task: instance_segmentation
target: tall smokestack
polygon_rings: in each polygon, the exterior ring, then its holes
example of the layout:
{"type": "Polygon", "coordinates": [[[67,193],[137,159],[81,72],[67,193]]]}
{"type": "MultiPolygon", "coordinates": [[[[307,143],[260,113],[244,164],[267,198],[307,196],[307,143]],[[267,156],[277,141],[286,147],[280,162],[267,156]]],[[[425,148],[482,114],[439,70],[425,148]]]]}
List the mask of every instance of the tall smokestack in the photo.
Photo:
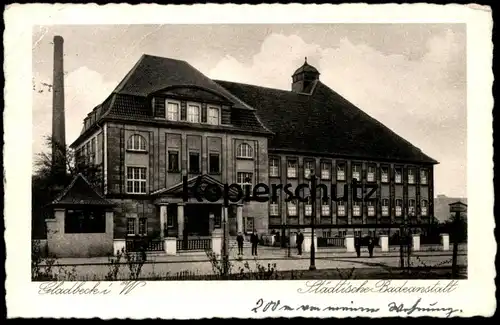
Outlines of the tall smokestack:
{"type": "Polygon", "coordinates": [[[65,109],[64,86],[63,48],[64,39],[60,36],[55,36],[53,40],[54,48],[53,77],[53,85],[52,89],[53,95],[52,124],[52,163],[55,173],[65,173],[66,167],[66,153],[65,130],[65,109]]]}

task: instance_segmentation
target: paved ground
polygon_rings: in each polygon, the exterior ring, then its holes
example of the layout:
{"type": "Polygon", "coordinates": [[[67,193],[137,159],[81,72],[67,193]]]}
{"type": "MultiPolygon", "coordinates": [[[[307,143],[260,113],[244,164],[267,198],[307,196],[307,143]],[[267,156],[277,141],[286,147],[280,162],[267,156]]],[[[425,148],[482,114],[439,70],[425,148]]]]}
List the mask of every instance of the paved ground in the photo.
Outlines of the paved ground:
{"type": "MultiPolygon", "coordinates": [[[[292,256],[288,258],[288,250],[284,249],[265,247],[259,247],[259,257],[252,257],[249,249],[245,249],[243,258],[238,258],[236,251],[231,251],[231,259],[234,271],[241,269],[256,271],[259,264],[265,267],[276,264],[275,269],[280,271],[295,270],[308,270],[310,265],[310,256],[306,253],[301,256],[296,255],[296,250],[292,250],[292,256]],[[248,268],[244,264],[248,262],[248,268]]],[[[400,260],[398,251],[382,252],[376,252],[373,258],[368,258],[368,251],[364,249],[360,258],[356,257],[355,253],[340,252],[333,250],[318,250],[315,263],[317,269],[385,268],[398,267],[400,260]]],[[[175,275],[180,273],[201,274],[213,274],[212,266],[205,254],[191,254],[180,256],[148,256],[148,260],[142,268],[141,275],[150,278],[156,278],[160,276],[175,275]]],[[[61,265],[61,269],[55,268],[62,278],[68,278],[68,271],[71,280],[103,280],[108,272],[112,269],[107,258],[68,259],[58,259],[57,265],[61,265]]],[[[451,266],[452,252],[413,252],[411,259],[411,265],[417,267],[451,266]]],[[[128,278],[130,273],[129,264],[122,264],[118,272],[118,278],[128,278]]],[[[459,251],[458,265],[467,265],[466,251],[459,251]]]]}

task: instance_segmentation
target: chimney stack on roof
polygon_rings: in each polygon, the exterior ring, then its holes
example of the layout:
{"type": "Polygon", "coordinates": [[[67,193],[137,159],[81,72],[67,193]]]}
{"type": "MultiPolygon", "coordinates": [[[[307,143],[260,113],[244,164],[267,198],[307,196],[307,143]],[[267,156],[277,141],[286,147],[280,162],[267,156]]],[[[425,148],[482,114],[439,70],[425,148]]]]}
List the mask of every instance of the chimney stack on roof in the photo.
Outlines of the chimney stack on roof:
{"type": "Polygon", "coordinates": [[[63,45],[64,41],[61,36],[54,36],[53,42],[54,46],[53,79],[52,91],[53,93],[52,121],[52,167],[56,173],[65,173],[66,169],[66,153],[65,130],[65,109],[64,84],[63,45]]]}

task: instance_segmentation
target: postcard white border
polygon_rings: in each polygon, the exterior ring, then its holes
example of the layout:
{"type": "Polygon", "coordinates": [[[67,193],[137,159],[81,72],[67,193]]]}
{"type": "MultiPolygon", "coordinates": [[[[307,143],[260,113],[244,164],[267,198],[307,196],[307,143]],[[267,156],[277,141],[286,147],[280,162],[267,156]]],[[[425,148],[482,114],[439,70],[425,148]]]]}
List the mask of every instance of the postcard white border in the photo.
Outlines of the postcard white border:
{"type": "MultiPolygon", "coordinates": [[[[467,97],[468,117],[468,200],[469,230],[468,251],[469,278],[460,282],[458,290],[445,295],[425,295],[424,299],[464,310],[459,316],[492,315],[496,307],[494,278],[496,246],[494,235],[493,199],[492,82],[492,18],[490,9],[484,6],[412,4],[408,5],[375,5],[355,4],[333,5],[205,5],[177,6],[109,4],[104,6],[94,4],[82,5],[19,4],[7,6],[4,14],[5,28],[4,40],[5,102],[4,126],[5,130],[5,235],[7,256],[6,261],[6,296],[8,317],[153,318],[252,317],[302,316],[323,317],[357,316],[357,313],[301,313],[277,312],[270,314],[253,314],[250,310],[258,299],[279,300],[288,304],[308,303],[321,305],[344,304],[352,300],[358,305],[385,307],[389,301],[412,302],[417,296],[412,294],[318,295],[301,295],[296,292],[304,281],[242,282],[156,282],[139,289],[132,296],[50,296],[38,295],[38,284],[30,282],[30,192],[32,114],[31,109],[31,80],[32,26],[57,24],[125,24],[303,23],[467,23],[468,93],[467,97]]],[[[411,281],[411,285],[422,285],[430,281],[411,281]]],[[[395,316],[385,311],[371,316],[395,316]]]]}

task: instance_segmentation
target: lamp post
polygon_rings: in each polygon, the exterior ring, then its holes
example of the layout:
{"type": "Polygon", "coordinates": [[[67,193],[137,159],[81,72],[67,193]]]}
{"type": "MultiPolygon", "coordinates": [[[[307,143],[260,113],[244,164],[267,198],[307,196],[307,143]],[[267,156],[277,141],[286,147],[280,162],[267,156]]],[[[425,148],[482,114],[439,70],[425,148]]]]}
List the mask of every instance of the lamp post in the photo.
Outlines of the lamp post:
{"type": "Polygon", "coordinates": [[[223,236],[222,253],[223,271],[225,276],[227,276],[229,272],[229,251],[228,247],[229,241],[227,219],[228,218],[227,211],[227,207],[223,207],[222,212],[223,210],[223,236]]]}
{"type": "Polygon", "coordinates": [[[315,229],[316,207],[316,177],[313,170],[312,169],[310,174],[311,182],[310,194],[311,202],[311,232],[310,261],[310,265],[309,270],[316,270],[315,261],[315,247],[314,243],[315,229]]]}

